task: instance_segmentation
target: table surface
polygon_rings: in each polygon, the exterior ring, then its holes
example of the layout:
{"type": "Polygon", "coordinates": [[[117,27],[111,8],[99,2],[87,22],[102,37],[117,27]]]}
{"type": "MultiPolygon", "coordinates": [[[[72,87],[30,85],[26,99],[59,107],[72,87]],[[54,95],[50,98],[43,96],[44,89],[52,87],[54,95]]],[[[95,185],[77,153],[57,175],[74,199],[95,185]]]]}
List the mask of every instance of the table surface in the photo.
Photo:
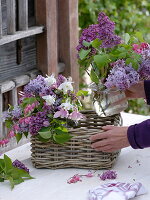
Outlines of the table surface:
{"type": "MultiPolygon", "coordinates": [[[[37,169],[33,168],[31,161],[30,143],[29,143],[5,153],[13,160],[17,159],[22,161],[30,170],[30,175],[36,178],[34,179],[25,181],[25,182],[18,185],[11,191],[10,187],[8,182],[0,183],[0,200],[63,200],[86,200],[88,190],[98,186],[105,183],[112,182],[112,181],[102,181],[96,176],[101,173],[105,170],[99,170],[95,172],[95,176],[91,178],[83,177],[82,182],[78,182],[74,184],[68,184],[67,181],[69,178],[76,174],[85,174],[89,171],[85,169],[78,169],[74,168],[53,170],[45,169],[37,169]]],[[[137,200],[150,200],[150,149],[135,150],[130,147],[122,149],[122,150],[112,170],[116,170],[118,175],[117,178],[114,182],[130,182],[128,183],[140,182],[144,185],[148,192],[148,193],[135,198],[137,200]],[[136,163],[138,159],[139,163],[136,163]]],[[[138,123],[149,118],[144,116],[122,113],[123,121],[123,125],[127,126],[133,124],[138,123]]]]}

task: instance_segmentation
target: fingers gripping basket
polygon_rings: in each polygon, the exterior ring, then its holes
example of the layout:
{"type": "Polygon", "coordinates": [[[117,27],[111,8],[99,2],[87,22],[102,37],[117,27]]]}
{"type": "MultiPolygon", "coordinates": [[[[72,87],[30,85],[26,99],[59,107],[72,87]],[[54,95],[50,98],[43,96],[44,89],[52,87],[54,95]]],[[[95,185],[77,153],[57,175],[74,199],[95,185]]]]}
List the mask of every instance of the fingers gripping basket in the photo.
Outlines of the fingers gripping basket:
{"type": "Polygon", "coordinates": [[[120,152],[121,151],[112,152],[114,153],[109,153],[97,152],[91,148],[91,143],[89,139],[90,136],[100,132],[101,127],[107,125],[120,125],[121,121],[120,115],[115,115],[108,117],[100,117],[93,111],[83,111],[82,113],[86,116],[86,120],[80,122],[77,128],[70,129],[70,134],[74,137],[64,145],[55,144],[50,142],[44,143],[38,140],[38,138],[34,137],[31,138],[32,147],[31,152],[32,150],[32,162],[35,168],[48,168],[53,169],[64,168],[68,168],[72,167],[77,168],[100,169],[107,169],[111,168],[114,163],[120,152]]]}

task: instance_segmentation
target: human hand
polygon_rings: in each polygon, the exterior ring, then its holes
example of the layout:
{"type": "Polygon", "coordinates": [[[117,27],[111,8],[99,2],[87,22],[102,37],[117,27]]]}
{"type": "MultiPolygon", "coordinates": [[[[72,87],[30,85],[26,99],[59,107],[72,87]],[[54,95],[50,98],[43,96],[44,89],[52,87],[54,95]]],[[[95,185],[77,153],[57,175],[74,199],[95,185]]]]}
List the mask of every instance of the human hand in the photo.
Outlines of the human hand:
{"type": "Polygon", "coordinates": [[[127,99],[140,98],[145,98],[144,82],[145,81],[139,81],[139,82],[133,85],[129,88],[126,90],[125,91],[125,92],[127,99]]]}
{"type": "Polygon", "coordinates": [[[130,146],[127,136],[127,133],[128,127],[119,127],[107,125],[101,128],[105,131],[100,133],[99,133],[90,137],[90,139],[92,143],[91,147],[95,149],[96,151],[111,152],[118,150],[122,148],[130,146]]]}

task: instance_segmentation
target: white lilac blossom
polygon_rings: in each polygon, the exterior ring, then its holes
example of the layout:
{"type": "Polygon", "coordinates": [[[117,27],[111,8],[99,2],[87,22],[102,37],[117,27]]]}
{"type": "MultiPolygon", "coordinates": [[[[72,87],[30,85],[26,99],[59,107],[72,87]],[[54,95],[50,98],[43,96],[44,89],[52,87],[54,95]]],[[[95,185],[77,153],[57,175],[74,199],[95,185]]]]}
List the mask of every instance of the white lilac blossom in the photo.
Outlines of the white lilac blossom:
{"type": "Polygon", "coordinates": [[[56,83],[56,80],[53,74],[50,76],[46,75],[48,76],[44,79],[45,81],[47,86],[50,86],[56,83]]]}
{"type": "Polygon", "coordinates": [[[55,97],[51,95],[46,95],[48,96],[42,96],[42,98],[46,101],[47,105],[53,105],[55,102],[55,97]]]}

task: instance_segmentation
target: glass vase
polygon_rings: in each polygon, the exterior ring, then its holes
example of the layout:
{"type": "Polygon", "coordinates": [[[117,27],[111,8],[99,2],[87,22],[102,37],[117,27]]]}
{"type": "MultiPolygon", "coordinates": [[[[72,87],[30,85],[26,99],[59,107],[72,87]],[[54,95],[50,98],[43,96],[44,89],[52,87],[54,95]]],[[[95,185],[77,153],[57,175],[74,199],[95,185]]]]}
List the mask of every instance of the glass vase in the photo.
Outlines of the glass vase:
{"type": "Polygon", "coordinates": [[[111,116],[112,115],[117,114],[124,110],[128,107],[128,103],[126,99],[126,97],[124,91],[119,90],[115,89],[110,89],[112,90],[105,89],[107,90],[100,91],[100,90],[92,92],[93,101],[93,105],[95,110],[98,115],[103,117],[107,116],[111,116]]]}

